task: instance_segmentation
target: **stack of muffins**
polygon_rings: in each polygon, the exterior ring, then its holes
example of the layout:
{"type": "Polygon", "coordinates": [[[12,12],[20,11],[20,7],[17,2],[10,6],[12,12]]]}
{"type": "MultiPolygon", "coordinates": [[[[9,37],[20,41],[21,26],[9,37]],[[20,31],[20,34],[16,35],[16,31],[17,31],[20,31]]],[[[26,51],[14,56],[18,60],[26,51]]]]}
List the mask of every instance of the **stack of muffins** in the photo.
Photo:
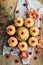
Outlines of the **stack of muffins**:
{"type": "Polygon", "coordinates": [[[11,36],[8,40],[8,45],[11,47],[18,47],[20,51],[24,51],[28,49],[27,48],[30,46],[33,47],[37,46],[38,42],[37,36],[39,33],[39,29],[38,28],[34,26],[34,20],[31,18],[26,18],[23,20],[22,18],[18,17],[14,19],[14,22],[13,20],[14,25],[10,25],[7,27],[6,28],[6,33],[10,36],[11,36]]]}

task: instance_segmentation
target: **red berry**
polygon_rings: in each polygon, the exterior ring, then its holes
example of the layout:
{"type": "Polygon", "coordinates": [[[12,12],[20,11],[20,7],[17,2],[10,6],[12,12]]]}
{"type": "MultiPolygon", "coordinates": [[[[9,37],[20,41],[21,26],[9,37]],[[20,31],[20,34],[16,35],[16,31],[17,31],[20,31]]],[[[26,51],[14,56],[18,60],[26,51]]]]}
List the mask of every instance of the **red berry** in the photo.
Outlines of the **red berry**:
{"type": "Polygon", "coordinates": [[[17,21],[19,23],[22,21],[17,21]]]}
{"type": "Polygon", "coordinates": [[[26,2],[25,4],[24,2],[23,6],[27,6],[26,2]]]}
{"type": "Polygon", "coordinates": [[[29,20],[28,23],[31,23],[29,20]]]}
{"type": "Polygon", "coordinates": [[[39,18],[40,22],[42,19],[43,18],[39,18]]]}
{"type": "Polygon", "coordinates": [[[42,27],[38,27],[39,30],[42,30],[42,27]]]}
{"type": "Polygon", "coordinates": [[[36,41],[32,40],[31,42],[34,43],[36,41]]]}
{"type": "Polygon", "coordinates": [[[25,32],[21,32],[22,36],[24,33],[25,32]]]}
{"type": "Polygon", "coordinates": [[[35,61],[37,58],[38,57],[34,57],[35,61]]]}
{"type": "Polygon", "coordinates": [[[13,49],[9,50],[12,52],[13,52],[13,49]]]}
{"type": "Polygon", "coordinates": [[[40,50],[36,50],[35,52],[36,54],[40,54],[40,50]]]}
{"type": "Polygon", "coordinates": [[[33,30],[34,34],[36,31],[37,30],[33,30]]]}
{"type": "Polygon", "coordinates": [[[11,55],[10,54],[6,54],[6,58],[10,58],[11,55]]]}
{"type": "Polygon", "coordinates": [[[40,36],[40,34],[37,35],[40,36]]]}
{"type": "Polygon", "coordinates": [[[12,31],[12,29],[9,30],[12,31]]]}
{"type": "Polygon", "coordinates": [[[32,53],[33,52],[29,52],[30,56],[32,53]]]}
{"type": "Polygon", "coordinates": [[[20,61],[17,59],[14,61],[17,63],[20,61]]]}
{"type": "Polygon", "coordinates": [[[12,40],[12,44],[13,43],[16,41],[12,40]]]}
{"type": "Polygon", "coordinates": [[[24,47],[24,45],[21,46],[24,47]]]}
{"type": "Polygon", "coordinates": [[[20,11],[18,10],[16,10],[17,15],[20,11]]]}

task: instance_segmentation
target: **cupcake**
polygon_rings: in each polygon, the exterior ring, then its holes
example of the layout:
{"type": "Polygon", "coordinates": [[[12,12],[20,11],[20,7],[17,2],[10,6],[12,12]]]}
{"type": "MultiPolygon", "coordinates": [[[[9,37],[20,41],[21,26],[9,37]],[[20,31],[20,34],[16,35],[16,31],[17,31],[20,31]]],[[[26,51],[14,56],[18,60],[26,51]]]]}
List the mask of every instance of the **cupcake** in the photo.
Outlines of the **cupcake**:
{"type": "Polygon", "coordinates": [[[35,37],[30,37],[28,40],[28,44],[31,46],[36,46],[38,43],[38,39],[35,37]]]}
{"type": "Polygon", "coordinates": [[[24,51],[27,50],[28,46],[26,42],[19,42],[18,47],[20,51],[24,51]]]}
{"type": "Polygon", "coordinates": [[[31,36],[37,36],[39,33],[39,29],[38,28],[34,26],[35,27],[30,28],[30,32],[31,36]]]}
{"type": "Polygon", "coordinates": [[[9,25],[6,29],[6,33],[9,35],[14,35],[16,31],[14,26],[13,25],[9,25]]]}
{"type": "Polygon", "coordinates": [[[13,47],[17,46],[18,42],[18,40],[14,37],[10,37],[8,40],[8,45],[12,47],[13,47]]]}
{"type": "Polygon", "coordinates": [[[26,18],[24,21],[24,25],[29,28],[33,26],[34,24],[34,22],[32,18],[26,18]]]}
{"type": "Polygon", "coordinates": [[[25,27],[22,27],[18,28],[17,32],[17,36],[18,40],[23,41],[27,40],[29,36],[29,30],[25,27]]]}
{"type": "Polygon", "coordinates": [[[19,27],[23,25],[23,19],[19,17],[18,17],[14,19],[14,23],[16,27],[19,27]]]}

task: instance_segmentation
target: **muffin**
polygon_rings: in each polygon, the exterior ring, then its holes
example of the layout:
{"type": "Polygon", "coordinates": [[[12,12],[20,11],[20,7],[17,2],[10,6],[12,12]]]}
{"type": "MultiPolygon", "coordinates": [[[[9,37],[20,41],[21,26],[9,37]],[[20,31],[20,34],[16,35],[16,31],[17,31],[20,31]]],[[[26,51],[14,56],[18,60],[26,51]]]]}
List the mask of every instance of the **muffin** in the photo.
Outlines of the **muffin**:
{"type": "Polygon", "coordinates": [[[18,28],[17,32],[17,36],[18,40],[23,41],[27,40],[29,36],[29,30],[25,27],[22,27],[18,28]]]}
{"type": "Polygon", "coordinates": [[[14,35],[16,31],[14,26],[13,25],[9,25],[6,29],[6,33],[9,35],[14,35]]]}
{"type": "Polygon", "coordinates": [[[31,36],[37,36],[39,33],[39,29],[38,28],[34,26],[35,27],[30,28],[30,32],[31,36]]]}
{"type": "Polygon", "coordinates": [[[18,40],[14,37],[10,37],[8,40],[8,42],[9,46],[14,47],[18,44],[18,40]]]}
{"type": "Polygon", "coordinates": [[[34,22],[32,18],[26,18],[24,21],[24,25],[29,28],[33,26],[34,24],[34,22]]]}
{"type": "Polygon", "coordinates": [[[16,27],[19,27],[23,25],[23,19],[19,17],[18,17],[14,19],[14,23],[16,27]]]}
{"type": "Polygon", "coordinates": [[[19,42],[18,47],[20,51],[24,51],[27,50],[28,46],[26,42],[19,42]]]}
{"type": "Polygon", "coordinates": [[[30,37],[28,40],[28,44],[31,46],[36,46],[38,43],[38,41],[36,37],[30,37]]]}

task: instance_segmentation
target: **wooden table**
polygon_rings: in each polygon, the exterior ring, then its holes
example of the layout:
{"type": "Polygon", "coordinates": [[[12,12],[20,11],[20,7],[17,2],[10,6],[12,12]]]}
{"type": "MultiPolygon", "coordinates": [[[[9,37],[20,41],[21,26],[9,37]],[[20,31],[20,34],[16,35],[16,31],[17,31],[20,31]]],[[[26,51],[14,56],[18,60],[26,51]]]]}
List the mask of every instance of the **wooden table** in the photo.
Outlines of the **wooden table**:
{"type": "MultiPolygon", "coordinates": [[[[0,65],[23,65],[21,62],[21,60],[19,63],[15,63],[15,60],[18,59],[20,60],[18,57],[12,56],[8,59],[6,59],[6,57],[1,55],[0,58],[0,65]]],[[[43,65],[42,53],[42,50],[40,50],[41,52],[39,55],[37,55],[34,53],[33,57],[31,59],[30,65],[43,65]],[[37,60],[34,60],[34,57],[37,57],[37,60]]]]}
{"type": "MultiPolygon", "coordinates": [[[[19,63],[15,63],[15,59],[19,59],[20,60],[18,57],[12,56],[8,59],[5,58],[7,57],[0,55],[0,65],[18,65],[16,64],[21,65],[22,65],[21,60],[19,63]]],[[[42,54],[42,50],[40,48],[41,53],[38,55],[35,54],[35,51],[32,58],[31,59],[30,65],[43,65],[43,60],[42,56],[43,58],[42,54]],[[37,57],[37,60],[34,60],[34,57],[37,57]]],[[[40,1],[42,3],[43,0],[37,0],[40,1]]],[[[14,1],[16,2],[18,0],[14,1]]],[[[43,31],[41,32],[42,34],[43,32],[43,31]]],[[[41,24],[42,25],[43,27],[43,24],[41,24]]],[[[16,4],[15,3],[15,5],[16,5],[16,4]]]]}

